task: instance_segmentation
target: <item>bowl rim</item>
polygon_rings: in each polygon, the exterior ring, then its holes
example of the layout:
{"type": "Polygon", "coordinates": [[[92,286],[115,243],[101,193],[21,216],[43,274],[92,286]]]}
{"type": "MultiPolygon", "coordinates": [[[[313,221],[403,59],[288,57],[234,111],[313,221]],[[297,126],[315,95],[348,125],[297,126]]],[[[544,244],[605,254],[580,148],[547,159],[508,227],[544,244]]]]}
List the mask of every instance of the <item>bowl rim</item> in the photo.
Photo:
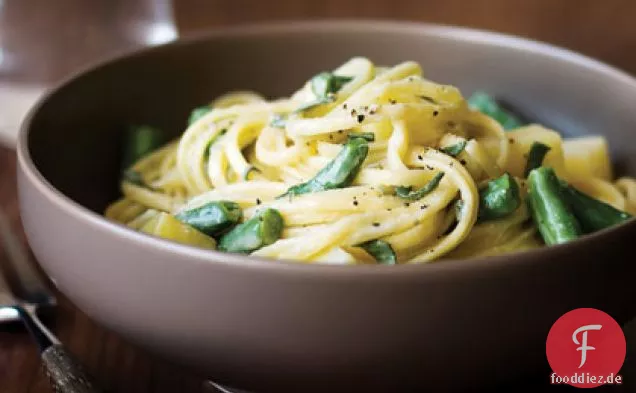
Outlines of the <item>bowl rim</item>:
{"type": "Polygon", "coordinates": [[[33,120],[41,108],[68,84],[122,60],[137,57],[179,46],[189,45],[210,40],[234,39],[266,34],[290,34],[304,32],[336,31],[340,33],[366,31],[414,34],[424,36],[434,36],[452,40],[519,50],[554,58],[582,67],[629,85],[636,91],[636,79],[624,71],[605,63],[574,51],[536,40],[485,30],[442,24],[380,19],[330,19],[326,20],[298,20],[243,24],[208,29],[181,37],[171,42],[124,51],[94,61],[67,76],[47,90],[30,109],[22,123],[18,135],[16,148],[18,168],[33,186],[56,207],[93,228],[117,236],[119,240],[159,249],[176,257],[185,257],[189,260],[205,264],[219,264],[232,266],[238,269],[262,270],[294,274],[316,274],[339,277],[388,275],[395,277],[411,276],[415,271],[423,271],[427,274],[455,272],[459,269],[473,271],[489,268],[500,269],[513,263],[517,266],[540,263],[557,255],[564,257],[584,244],[601,243],[609,238],[623,232],[636,232],[636,220],[630,220],[610,228],[586,235],[569,243],[493,256],[443,260],[439,263],[416,263],[387,267],[383,265],[353,265],[309,264],[286,260],[272,259],[201,249],[138,232],[119,223],[111,221],[73,200],[51,184],[37,168],[30,155],[28,138],[33,120]]]}

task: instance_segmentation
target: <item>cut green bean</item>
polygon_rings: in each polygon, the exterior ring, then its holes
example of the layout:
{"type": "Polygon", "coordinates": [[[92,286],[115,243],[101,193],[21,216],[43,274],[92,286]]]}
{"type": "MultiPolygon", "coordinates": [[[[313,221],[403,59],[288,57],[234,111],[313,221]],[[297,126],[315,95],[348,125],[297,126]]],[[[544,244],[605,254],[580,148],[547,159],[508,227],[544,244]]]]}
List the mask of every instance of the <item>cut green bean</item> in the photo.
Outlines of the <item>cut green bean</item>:
{"type": "Polygon", "coordinates": [[[158,148],[162,145],[164,139],[161,131],[155,128],[148,126],[130,127],[125,136],[123,160],[122,161],[122,170],[127,169],[142,157],[158,148]]]}
{"type": "Polygon", "coordinates": [[[261,211],[251,218],[243,223],[236,226],[231,230],[220,238],[218,245],[218,249],[222,251],[236,253],[249,253],[256,250],[273,243],[279,239],[283,231],[284,223],[282,216],[276,209],[266,209],[261,211]]]}
{"type": "Polygon", "coordinates": [[[194,109],[191,113],[188,119],[188,126],[192,125],[195,122],[201,118],[209,113],[209,112],[213,109],[208,106],[202,106],[194,109]]]}
{"type": "Polygon", "coordinates": [[[514,178],[510,174],[506,173],[505,174],[488,182],[486,186],[480,190],[480,201],[478,219],[480,222],[502,218],[507,216],[517,210],[521,203],[519,187],[514,178]]]}
{"type": "Polygon", "coordinates": [[[440,150],[444,153],[452,157],[456,157],[463,152],[467,144],[467,140],[462,140],[462,141],[452,145],[441,148],[440,150]]]}
{"type": "Polygon", "coordinates": [[[403,199],[410,201],[414,201],[418,200],[422,198],[431,192],[435,190],[441,181],[444,175],[444,172],[438,172],[428,183],[418,190],[412,192],[412,186],[400,186],[396,187],[395,192],[397,196],[403,199]]]}
{"type": "Polygon", "coordinates": [[[242,218],[242,211],[240,207],[237,203],[230,201],[215,201],[193,209],[183,211],[175,216],[178,220],[185,223],[210,236],[216,237],[229,229],[238,223],[242,218]]]}
{"type": "Polygon", "coordinates": [[[571,209],[564,196],[562,187],[553,169],[546,167],[541,167],[531,171],[528,177],[529,192],[528,193],[528,201],[531,214],[534,222],[547,245],[551,245],[565,243],[576,239],[581,236],[582,232],[580,224],[571,209]]]}
{"type": "Polygon", "coordinates": [[[581,225],[582,229],[585,233],[590,233],[616,225],[628,220],[632,217],[629,213],[619,210],[610,205],[589,196],[564,182],[561,182],[562,189],[566,200],[575,216],[581,225]]]}
{"type": "Polygon", "coordinates": [[[501,104],[497,102],[497,100],[485,92],[476,92],[469,98],[468,102],[469,106],[478,111],[494,119],[501,124],[502,127],[506,130],[511,130],[523,126],[524,122],[515,114],[508,110],[503,108],[501,104]]]}
{"type": "Polygon", "coordinates": [[[358,173],[368,153],[368,142],[362,138],[351,138],[346,143],[342,149],[336,157],[316,174],[313,178],[306,182],[290,187],[287,192],[279,197],[288,196],[299,195],[307,193],[318,192],[333,189],[348,187],[358,173]]]}
{"type": "Polygon", "coordinates": [[[358,245],[370,254],[378,263],[388,265],[393,265],[397,264],[397,257],[395,252],[389,243],[385,241],[379,239],[366,242],[358,245]]]}
{"type": "Polygon", "coordinates": [[[531,170],[541,167],[546,154],[552,149],[550,147],[540,142],[533,142],[529,151],[528,155],[527,164],[523,176],[527,178],[531,170]]]}

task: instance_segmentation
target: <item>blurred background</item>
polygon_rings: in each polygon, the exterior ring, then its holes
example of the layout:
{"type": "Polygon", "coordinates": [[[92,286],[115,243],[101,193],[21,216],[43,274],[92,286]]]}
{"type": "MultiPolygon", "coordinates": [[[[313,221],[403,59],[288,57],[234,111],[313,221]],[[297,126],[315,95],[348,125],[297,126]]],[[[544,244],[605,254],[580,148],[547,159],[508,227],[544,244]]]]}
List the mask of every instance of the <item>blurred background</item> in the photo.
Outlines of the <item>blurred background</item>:
{"type": "Polygon", "coordinates": [[[40,90],[78,69],[101,58],[138,47],[159,44],[215,27],[277,20],[337,18],[380,18],[454,24],[508,33],[545,41],[587,54],[634,73],[636,69],[636,30],[632,27],[636,3],[632,0],[609,0],[602,2],[590,0],[380,0],[139,0],[0,0],[0,139],[14,130],[23,112],[40,90]]]}
{"type": "MultiPolygon", "coordinates": [[[[160,44],[210,28],[276,20],[340,18],[367,18],[418,21],[459,25],[508,33],[552,43],[595,57],[634,74],[636,70],[636,1],[631,0],[400,0],[79,0],[0,0],[0,206],[8,211],[17,229],[19,225],[15,181],[15,155],[11,148],[18,126],[25,112],[43,90],[96,60],[140,47],[160,44]]],[[[135,349],[115,335],[95,325],[82,313],[63,298],[54,326],[56,333],[108,389],[120,392],[204,392],[200,379],[135,349]]],[[[0,331],[0,393],[24,392],[47,393],[51,390],[38,368],[39,360],[28,338],[21,329],[4,330],[0,331]]]]}

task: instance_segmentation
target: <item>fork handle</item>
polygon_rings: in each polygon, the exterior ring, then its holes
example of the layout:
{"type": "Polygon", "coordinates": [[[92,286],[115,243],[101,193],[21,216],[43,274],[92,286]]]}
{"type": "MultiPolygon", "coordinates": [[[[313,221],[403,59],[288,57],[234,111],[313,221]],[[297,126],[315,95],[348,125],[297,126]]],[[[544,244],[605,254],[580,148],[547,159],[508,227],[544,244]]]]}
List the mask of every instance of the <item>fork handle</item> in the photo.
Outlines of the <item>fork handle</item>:
{"type": "Polygon", "coordinates": [[[42,364],[45,372],[55,393],[98,393],[102,391],[94,386],[90,378],[78,361],[64,348],[59,341],[46,327],[39,319],[34,307],[21,306],[17,305],[16,308],[24,324],[32,337],[39,347],[41,356],[42,364]]]}
{"type": "Polygon", "coordinates": [[[81,366],[65,348],[59,344],[51,346],[42,352],[41,356],[42,362],[45,372],[49,379],[54,392],[59,393],[96,393],[100,391],[95,388],[91,380],[81,366]]]}

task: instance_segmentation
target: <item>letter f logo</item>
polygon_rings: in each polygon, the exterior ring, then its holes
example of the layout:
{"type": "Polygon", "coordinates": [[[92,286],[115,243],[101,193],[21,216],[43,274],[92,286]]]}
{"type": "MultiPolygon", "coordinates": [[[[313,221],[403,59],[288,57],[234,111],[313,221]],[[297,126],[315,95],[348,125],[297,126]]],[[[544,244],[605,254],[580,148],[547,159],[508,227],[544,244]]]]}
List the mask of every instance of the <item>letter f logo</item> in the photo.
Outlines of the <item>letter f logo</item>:
{"type": "Polygon", "coordinates": [[[597,348],[587,345],[588,341],[588,330],[600,330],[603,326],[599,324],[597,325],[588,325],[582,326],[575,330],[572,336],[572,339],[575,344],[580,345],[576,350],[581,352],[581,362],[578,368],[580,368],[585,364],[586,360],[586,355],[588,350],[594,350],[597,348]],[[577,339],[577,335],[582,332],[582,338],[581,342],[577,339]]]}

